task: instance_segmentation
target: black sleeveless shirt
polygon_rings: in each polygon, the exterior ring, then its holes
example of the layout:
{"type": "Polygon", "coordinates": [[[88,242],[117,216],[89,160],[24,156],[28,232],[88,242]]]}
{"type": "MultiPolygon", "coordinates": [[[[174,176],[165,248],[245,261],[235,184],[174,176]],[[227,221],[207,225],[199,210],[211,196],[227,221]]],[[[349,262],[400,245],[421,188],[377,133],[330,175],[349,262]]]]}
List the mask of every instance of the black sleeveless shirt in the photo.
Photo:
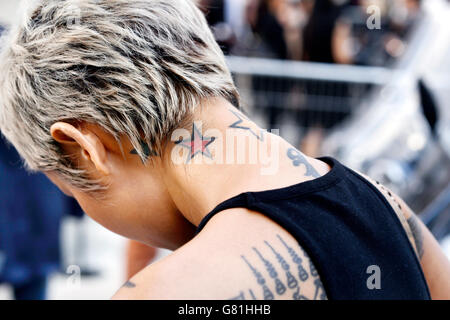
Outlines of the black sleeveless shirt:
{"type": "Polygon", "coordinates": [[[224,210],[239,207],[255,211],[265,215],[285,229],[293,236],[315,265],[329,299],[396,299],[430,299],[430,294],[419,261],[398,217],[386,199],[376,187],[360,175],[331,158],[320,158],[332,167],[331,171],[320,178],[284,188],[259,192],[245,192],[220,204],[201,221],[196,233],[201,231],[209,220],[216,214],[224,210]],[[367,272],[370,265],[379,267],[381,283],[381,289],[369,289],[367,281],[371,274],[367,272]]]}

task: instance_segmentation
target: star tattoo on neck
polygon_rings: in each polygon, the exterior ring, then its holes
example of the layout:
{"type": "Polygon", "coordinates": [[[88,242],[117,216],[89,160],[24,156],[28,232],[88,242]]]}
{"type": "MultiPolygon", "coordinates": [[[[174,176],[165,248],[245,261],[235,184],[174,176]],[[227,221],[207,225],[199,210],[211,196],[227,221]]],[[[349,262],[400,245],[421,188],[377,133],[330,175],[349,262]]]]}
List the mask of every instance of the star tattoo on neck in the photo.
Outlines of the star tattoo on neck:
{"type": "Polygon", "coordinates": [[[233,110],[228,109],[231,113],[239,119],[231,125],[230,124],[230,128],[245,130],[249,131],[251,134],[255,136],[258,140],[263,141],[264,141],[264,130],[260,130],[259,134],[254,131],[250,126],[245,126],[243,125],[244,121],[250,121],[247,117],[233,110]]]}
{"type": "Polygon", "coordinates": [[[185,163],[189,163],[196,155],[200,154],[209,158],[212,159],[213,157],[208,147],[212,143],[217,139],[214,137],[205,137],[198,128],[194,122],[192,129],[191,137],[188,139],[182,139],[174,144],[179,145],[189,150],[189,154],[185,163]]]}

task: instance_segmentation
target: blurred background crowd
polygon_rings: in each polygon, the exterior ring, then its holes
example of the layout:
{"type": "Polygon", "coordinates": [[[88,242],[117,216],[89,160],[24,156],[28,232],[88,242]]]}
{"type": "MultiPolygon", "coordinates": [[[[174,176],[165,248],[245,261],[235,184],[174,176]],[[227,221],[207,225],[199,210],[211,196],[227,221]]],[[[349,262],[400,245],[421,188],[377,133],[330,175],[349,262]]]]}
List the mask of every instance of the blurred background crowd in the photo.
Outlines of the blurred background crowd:
{"type": "MultiPolygon", "coordinates": [[[[401,196],[420,216],[450,255],[450,2],[444,0],[197,0],[205,14],[217,40],[224,52],[242,97],[244,107],[263,127],[280,130],[280,134],[311,156],[331,155],[350,167],[367,174],[385,184],[401,196]]],[[[151,262],[170,253],[164,250],[156,250],[114,235],[85,217],[76,203],[60,194],[43,176],[24,173],[17,155],[4,141],[0,141],[0,299],[91,299],[108,298],[129,277],[151,262]]],[[[20,1],[0,0],[0,23],[5,29],[14,20],[20,1]]]]}
{"type": "Polygon", "coordinates": [[[394,1],[382,0],[246,0],[199,0],[218,40],[226,53],[241,56],[260,57],[330,63],[383,66],[404,54],[407,37],[419,16],[421,0],[398,0],[394,1]],[[375,5],[380,23],[373,29],[367,28],[368,12],[373,10],[375,5]]]}

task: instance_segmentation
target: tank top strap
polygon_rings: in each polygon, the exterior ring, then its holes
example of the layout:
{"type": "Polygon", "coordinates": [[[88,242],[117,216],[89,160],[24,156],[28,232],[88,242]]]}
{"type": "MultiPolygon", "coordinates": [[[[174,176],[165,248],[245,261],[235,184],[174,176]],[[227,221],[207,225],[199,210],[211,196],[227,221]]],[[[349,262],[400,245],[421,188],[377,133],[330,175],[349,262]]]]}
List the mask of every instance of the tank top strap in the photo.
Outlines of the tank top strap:
{"type": "Polygon", "coordinates": [[[225,210],[235,208],[247,208],[250,206],[250,202],[249,197],[252,196],[248,193],[242,193],[221,203],[215,207],[212,211],[205,216],[200,223],[197,228],[196,234],[198,234],[213,217],[217,214],[225,210]]]}

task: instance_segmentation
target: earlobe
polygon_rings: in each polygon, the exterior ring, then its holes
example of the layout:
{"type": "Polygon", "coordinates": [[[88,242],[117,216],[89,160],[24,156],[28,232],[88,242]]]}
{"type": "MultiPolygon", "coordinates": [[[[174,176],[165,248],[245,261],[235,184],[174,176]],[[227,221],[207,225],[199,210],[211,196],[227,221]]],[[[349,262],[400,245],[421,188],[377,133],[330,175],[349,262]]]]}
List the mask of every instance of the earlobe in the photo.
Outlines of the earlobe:
{"type": "Polygon", "coordinates": [[[81,156],[86,160],[92,162],[98,171],[105,175],[109,175],[110,171],[107,165],[107,155],[105,147],[99,137],[89,130],[81,130],[68,123],[62,122],[57,122],[51,126],[50,131],[52,138],[62,145],[71,146],[69,147],[79,146],[81,152],[81,156]]]}

